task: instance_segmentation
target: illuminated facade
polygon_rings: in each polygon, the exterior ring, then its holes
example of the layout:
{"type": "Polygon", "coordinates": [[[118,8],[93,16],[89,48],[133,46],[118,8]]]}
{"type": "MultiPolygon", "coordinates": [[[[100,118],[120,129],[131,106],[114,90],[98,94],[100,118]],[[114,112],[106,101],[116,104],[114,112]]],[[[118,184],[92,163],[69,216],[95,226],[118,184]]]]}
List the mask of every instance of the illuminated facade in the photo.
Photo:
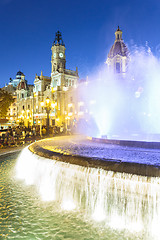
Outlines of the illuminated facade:
{"type": "MultiPolygon", "coordinates": [[[[34,85],[28,85],[23,73],[19,71],[17,74],[15,79],[10,79],[10,82],[7,87],[8,91],[12,91],[16,89],[17,103],[16,101],[17,116],[17,123],[22,123],[26,126],[33,126],[34,124],[39,126],[46,125],[47,121],[47,112],[46,99],[50,99],[49,108],[49,125],[52,126],[63,126],[67,127],[77,122],[81,119],[87,119],[90,114],[89,109],[82,96],[79,94],[82,93],[84,88],[88,85],[88,81],[80,82],[78,83],[79,78],[78,73],[78,68],[74,71],[72,70],[66,69],[66,57],[65,53],[66,49],[60,31],[56,32],[56,33],[54,41],[51,48],[52,53],[51,58],[51,77],[44,76],[42,70],[40,76],[36,75],[34,81],[34,85]]],[[[119,74],[119,76],[123,76],[126,73],[129,60],[129,53],[128,49],[122,39],[122,31],[118,28],[115,34],[115,41],[109,52],[107,60],[108,68],[115,73],[119,74]]]]}
{"type": "Polygon", "coordinates": [[[39,125],[46,125],[47,117],[45,102],[48,97],[50,100],[50,126],[58,125],[57,126],[65,125],[66,127],[74,120],[76,96],[74,91],[77,87],[77,83],[79,78],[78,74],[78,70],[76,67],[76,71],[71,71],[73,70],[66,69],[66,60],[65,51],[66,49],[62,37],[61,33],[58,31],[56,34],[51,50],[52,50],[51,63],[51,77],[43,76],[42,71],[40,76],[36,75],[34,82],[34,86],[32,99],[33,105],[33,120],[34,124],[39,125]]]}
{"type": "Polygon", "coordinates": [[[17,123],[27,126],[31,126],[32,125],[33,111],[33,85],[31,85],[27,84],[27,80],[25,80],[25,76],[22,72],[20,82],[18,83],[16,92],[17,94],[17,104],[16,102],[17,108],[17,123]]]}
{"type": "Polygon", "coordinates": [[[11,124],[15,124],[17,121],[17,103],[16,99],[17,99],[16,95],[13,95],[14,101],[10,106],[8,110],[7,117],[7,118],[11,124]]]}
{"type": "Polygon", "coordinates": [[[60,124],[65,122],[69,122],[70,119],[72,119],[75,113],[75,105],[76,101],[74,91],[77,87],[79,77],[78,74],[78,70],[76,67],[76,71],[66,69],[66,60],[65,51],[66,49],[60,32],[58,31],[56,34],[55,39],[51,48],[52,52],[51,65],[52,65],[51,80],[51,88],[53,100],[56,103],[55,116],[58,121],[60,121],[60,124]]]}

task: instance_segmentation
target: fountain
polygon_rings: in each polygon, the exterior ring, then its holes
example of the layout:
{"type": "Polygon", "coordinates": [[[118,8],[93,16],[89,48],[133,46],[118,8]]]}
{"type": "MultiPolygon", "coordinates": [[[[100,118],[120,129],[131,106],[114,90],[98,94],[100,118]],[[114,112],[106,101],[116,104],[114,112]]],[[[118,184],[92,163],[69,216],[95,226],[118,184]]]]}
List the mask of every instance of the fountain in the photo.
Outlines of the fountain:
{"type": "MultiPolygon", "coordinates": [[[[35,185],[41,197],[42,201],[58,202],[63,211],[82,211],[86,219],[97,222],[98,226],[114,229],[133,239],[156,239],[160,232],[156,226],[160,219],[160,171],[158,165],[158,161],[159,151],[154,152],[149,150],[150,157],[157,158],[156,162],[150,166],[137,163],[130,164],[130,157],[128,160],[114,159],[103,159],[102,152],[106,157],[106,152],[109,151],[108,145],[93,143],[86,139],[78,137],[60,137],[51,139],[39,141],[32,144],[23,150],[18,160],[16,167],[16,175],[18,179],[24,180],[27,185],[35,185]],[[135,170],[138,173],[138,169],[141,169],[139,174],[132,174],[135,170]],[[127,163],[130,166],[127,168],[127,163]],[[123,164],[123,168],[120,168],[123,164]]],[[[137,154],[137,149],[128,149],[133,157],[136,152],[137,154]]],[[[115,148],[111,151],[122,151],[121,147],[119,150],[115,148]]],[[[140,153],[145,157],[145,150],[140,153]]],[[[142,158],[140,155],[137,159],[142,158]]],[[[128,155],[127,151],[123,149],[128,155]]]]}
{"type": "MultiPolygon", "coordinates": [[[[106,147],[105,140],[101,143],[97,143],[82,139],[75,140],[75,138],[69,137],[67,138],[56,138],[34,143],[23,150],[18,160],[16,167],[16,174],[17,178],[24,180],[27,185],[35,185],[43,201],[58,202],[61,208],[66,211],[82,211],[86,219],[92,220],[96,222],[98,227],[102,226],[108,228],[114,229],[123,235],[123,239],[140,239],[150,239],[154,240],[158,239],[160,232],[158,225],[160,218],[160,178],[159,159],[160,153],[158,149],[154,149],[141,150],[137,148],[133,148],[133,142],[131,142],[132,148],[112,145],[106,147]]],[[[101,70],[98,77],[94,77],[91,82],[82,86],[83,90],[81,94],[83,99],[86,99],[86,104],[90,114],[87,120],[88,128],[85,128],[85,133],[92,137],[104,136],[110,139],[148,141],[159,141],[160,127],[160,110],[159,106],[160,100],[160,83],[159,79],[160,73],[160,63],[153,55],[150,50],[147,52],[141,49],[130,56],[131,62],[128,67],[128,71],[125,76],[118,76],[110,73],[106,68],[101,70]]],[[[120,239],[118,235],[115,239],[120,239]]],[[[117,143],[112,141],[112,144],[117,143]]]]}
{"type": "Polygon", "coordinates": [[[160,60],[153,55],[149,47],[147,45],[146,48],[135,47],[131,50],[129,63],[126,72],[122,74],[116,74],[107,69],[106,65],[96,70],[96,72],[89,76],[89,81],[81,86],[80,94],[85,101],[89,114],[87,121],[88,129],[84,131],[93,137],[106,137],[109,139],[114,139],[142,141],[160,141],[160,110],[159,106],[160,100],[160,60]]]}

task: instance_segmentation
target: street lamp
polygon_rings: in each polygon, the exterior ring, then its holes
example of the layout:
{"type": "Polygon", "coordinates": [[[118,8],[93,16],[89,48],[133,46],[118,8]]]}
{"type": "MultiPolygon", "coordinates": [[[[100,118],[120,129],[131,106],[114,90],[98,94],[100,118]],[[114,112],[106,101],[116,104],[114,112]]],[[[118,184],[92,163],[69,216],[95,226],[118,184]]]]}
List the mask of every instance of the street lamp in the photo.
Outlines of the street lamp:
{"type": "Polygon", "coordinates": [[[33,120],[32,119],[33,123],[32,125],[34,128],[34,101],[35,93],[33,91],[33,101],[32,114],[32,118],[33,120]]]}
{"type": "Polygon", "coordinates": [[[44,107],[46,111],[47,115],[46,125],[47,131],[47,135],[49,135],[49,114],[51,109],[50,105],[51,105],[49,97],[47,97],[44,104],[44,102],[41,102],[41,107],[44,107]]]}

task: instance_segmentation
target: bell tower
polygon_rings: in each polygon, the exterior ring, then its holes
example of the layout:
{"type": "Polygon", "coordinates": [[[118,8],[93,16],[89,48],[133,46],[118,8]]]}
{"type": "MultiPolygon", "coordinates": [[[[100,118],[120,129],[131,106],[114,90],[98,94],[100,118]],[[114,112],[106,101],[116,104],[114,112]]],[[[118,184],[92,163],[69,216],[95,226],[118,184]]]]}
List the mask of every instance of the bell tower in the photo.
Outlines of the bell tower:
{"type": "Polygon", "coordinates": [[[57,71],[60,72],[64,72],[64,70],[66,66],[66,62],[65,49],[66,51],[65,45],[62,39],[62,36],[60,31],[57,31],[55,35],[55,39],[52,45],[52,49],[51,47],[52,52],[51,63],[52,68],[51,73],[53,73],[57,71]]]}

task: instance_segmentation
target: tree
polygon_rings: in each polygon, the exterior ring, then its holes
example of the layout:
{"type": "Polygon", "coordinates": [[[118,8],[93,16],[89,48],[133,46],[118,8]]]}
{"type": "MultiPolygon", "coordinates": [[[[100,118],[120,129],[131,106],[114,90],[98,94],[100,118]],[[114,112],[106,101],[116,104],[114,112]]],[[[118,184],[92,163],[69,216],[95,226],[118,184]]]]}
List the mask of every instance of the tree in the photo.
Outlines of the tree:
{"type": "Polygon", "coordinates": [[[11,104],[12,103],[14,102],[14,99],[12,95],[6,91],[0,88],[0,116],[1,118],[5,118],[7,114],[9,107],[11,104]]]}

